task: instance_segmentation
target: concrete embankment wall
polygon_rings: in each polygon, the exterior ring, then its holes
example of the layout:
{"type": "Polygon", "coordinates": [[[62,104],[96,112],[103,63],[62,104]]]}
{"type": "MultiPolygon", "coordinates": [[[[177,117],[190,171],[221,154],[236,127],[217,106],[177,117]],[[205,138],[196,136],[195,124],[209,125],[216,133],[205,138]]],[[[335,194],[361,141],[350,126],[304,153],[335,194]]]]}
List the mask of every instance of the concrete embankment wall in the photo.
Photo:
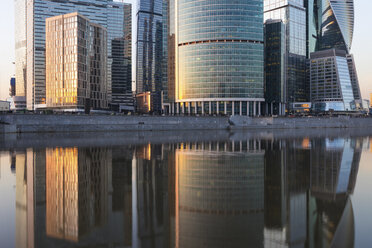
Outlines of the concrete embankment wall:
{"type": "Polygon", "coordinates": [[[168,116],[164,117],[156,116],[131,116],[69,115],[10,115],[0,115],[0,133],[15,133],[66,132],[99,132],[122,131],[155,131],[200,130],[218,130],[229,129],[233,130],[256,129],[281,129],[336,128],[372,128],[372,118],[326,117],[318,118],[314,117],[294,118],[252,118],[244,116],[220,117],[178,117],[168,116]]]}
{"type": "Polygon", "coordinates": [[[97,115],[90,116],[88,115],[0,115],[0,132],[17,132],[21,133],[34,132],[98,132],[103,131],[107,132],[114,131],[129,131],[182,130],[226,129],[229,125],[227,117],[181,117],[141,116],[119,116],[97,115]]]}
{"type": "Polygon", "coordinates": [[[284,118],[250,118],[238,116],[231,116],[229,122],[230,120],[230,128],[233,129],[297,129],[320,128],[372,128],[372,118],[352,118],[343,116],[339,117],[314,117],[284,118]]]}

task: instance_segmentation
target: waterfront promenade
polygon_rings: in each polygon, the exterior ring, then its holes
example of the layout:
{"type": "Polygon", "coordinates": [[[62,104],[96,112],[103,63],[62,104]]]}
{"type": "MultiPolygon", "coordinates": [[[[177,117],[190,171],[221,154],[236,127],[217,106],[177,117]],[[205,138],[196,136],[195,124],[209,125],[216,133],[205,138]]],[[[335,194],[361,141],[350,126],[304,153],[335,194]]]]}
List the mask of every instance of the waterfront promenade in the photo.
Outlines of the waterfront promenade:
{"type": "Polygon", "coordinates": [[[206,116],[199,117],[191,116],[121,116],[99,115],[51,115],[7,114],[5,115],[0,115],[0,133],[39,133],[62,132],[101,132],[124,131],[164,131],[197,130],[227,130],[262,129],[266,130],[273,129],[297,129],[320,128],[372,128],[372,118],[340,117],[313,117],[279,118],[265,117],[255,118],[243,116],[220,117],[206,116]]]}

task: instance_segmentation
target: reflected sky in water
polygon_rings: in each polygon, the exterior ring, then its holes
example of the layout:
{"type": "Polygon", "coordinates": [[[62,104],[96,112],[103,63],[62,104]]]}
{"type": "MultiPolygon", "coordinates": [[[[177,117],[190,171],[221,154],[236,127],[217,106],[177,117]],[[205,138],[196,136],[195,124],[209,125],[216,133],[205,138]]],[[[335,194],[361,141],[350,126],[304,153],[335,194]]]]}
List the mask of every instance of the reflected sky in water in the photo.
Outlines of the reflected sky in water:
{"type": "Polygon", "coordinates": [[[370,233],[372,226],[370,189],[372,185],[372,152],[370,136],[362,135],[329,134],[289,135],[265,133],[257,134],[212,133],[205,139],[178,136],[175,143],[158,137],[173,137],[164,132],[152,139],[130,138],[114,143],[112,137],[102,137],[96,145],[72,138],[35,136],[30,144],[30,136],[5,138],[15,147],[6,147],[0,143],[0,191],[3,199],[0,204],[0,247],[240,247],[369,247],[372,241],[370,233]],[[45,140],[44,146],[40,140],[45,140]]]}

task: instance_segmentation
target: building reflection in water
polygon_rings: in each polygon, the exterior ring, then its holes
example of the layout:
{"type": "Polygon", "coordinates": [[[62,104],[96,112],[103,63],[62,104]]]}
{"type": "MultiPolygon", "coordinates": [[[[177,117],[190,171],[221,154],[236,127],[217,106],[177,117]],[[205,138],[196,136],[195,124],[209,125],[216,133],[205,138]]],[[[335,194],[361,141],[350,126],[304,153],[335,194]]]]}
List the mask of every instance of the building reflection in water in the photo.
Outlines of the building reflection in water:
{"type": "Polygon", "coordinates": [[[164,144],[103,148],[62,148],[30,149],[15,152],[16,188],[16,247],[89,247],[93,246],[108,247],[347,247],[354,243],[354,215],[350,195],[354,190],[364,139],[329,139],[325,138],[276,140],[269,137],[261,140],[255,139],[240,141],[164,144]]]}
{"type": "Polygon", "coordinates": [[[74,241],[78,241],[80,237],[91,231],[95,227],[103,226],[107,222],[108,172],[108,164],[111,159],[111,153],[105,149],[92,148],[88,149],[68,148],[52,148],[46,150],[46,232],[47,236],[74,241]]]}
{"type": "Polygon", "coordinates": [[[175,151],[176,157],[176,231],[176,247],[239,247],[243,246],[258,247],[262,244],[264,221],[264,152],[259,149],[250,151],[248,142],[229,142],[222,143],[180,144],[175,151]]]}

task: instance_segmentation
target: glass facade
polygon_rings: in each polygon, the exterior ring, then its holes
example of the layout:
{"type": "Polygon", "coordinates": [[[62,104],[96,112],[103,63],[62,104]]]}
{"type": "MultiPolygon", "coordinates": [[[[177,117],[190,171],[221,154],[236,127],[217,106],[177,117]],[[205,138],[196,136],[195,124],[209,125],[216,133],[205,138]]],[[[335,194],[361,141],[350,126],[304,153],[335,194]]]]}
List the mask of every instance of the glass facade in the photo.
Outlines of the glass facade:
{"type": "Polygon", "coordinates": [[[46,103],[48,108],[59,109],[69,109],[73,110],[82,109],[105,109],[108,107],[107,94],[106,72],[107,68],[107,34],[105,29],[98,25],[90,23],[89,20],[77,13],[74,13],[46,19],[46,103]]]}
{"type": "Polygon", "coordinates": [[[213,1],[199,0],[179,0],[177,4],[175,14],[177,51],[176,56],[176,85],[175,90],[177,102],[201,102],[193,104],[198,108],[206,101],[214,101],[213,105],[217,106],[215,101],[245,101],[252,100],[259,101],[264,98],[263,85],[264,78],[263,71],[263,10],[262,1],[254,0],[248,2],[239,0],[235,2],[224,0],[213,1]]]}
{"type": "Polygon", "coordinates": [[[360,100],[362,99],[361,94],[357,72],[353,55],[349,54],[351,55],[347,55],[347,60],[349,68],[350,77],[353,90],[354,99],[356,100],[360,100]]]}
{"type": "Polygon", "coordinates": [[[151,92],[154,99],[151,107],[152,111],[160,112],[161,108],[162,73],[162,64],[163,28],[162,24],[163,20],[162,13],[163,12],[162,5],[162,0],[141,0],[139,3],[139,9],[137,15],[138,19],[137,28],[137,55],[136,78],[136,94],[147,92],[151,92]]]}
{"type": "Polygon", "coordinates": [[[305,5],[307,9],[307,17],[308,21],[307,34],[307,44],[308,56],[313,52],[321,50],[325,50],[334,48],[350,52],[352,42],[354,25],[354,0],[305,0],[305,5]]]}
{"type": "Polygon", "coordinates": [[[321,50],[334,48],[344,50],[350,52],[353,35],[354,23],[354,1],[352,0],[344,1],[346,0],[323,0],[321,5],[322,11],[322,22],[320,28],[320,40],[319,49],[321,50]]]}
{"type": "Polygon", "coordinates": [[[352,86],[350,78],[349,70],[345,52],[332,49],[311,54],[310,69],[311,100],[314,104],[316,111],[328,111],[332,110],[337,111],[351,111],[352,109],[351,103],[353,102],[354,98],[352,86]]]}
{"type": "Polygon", "coordinates": [[[274,114],[279,114],[278,104],[286,102],[286,69],[285,65],[286,61],[286,39],[285,26],[281,20],[275,21],[267,21],[265,24],[265,99],[267,103],[273,103],[271,111],[274,114]]]}
{"type": "MultiPolygon", "coordinates": [[[[108,58],[107,73],[108,99],[111,100],[111,81],[112,75],[111,65],[112,61],[111,48],[111,40],[119,37],[123,37],[124,4],[110,0],[61,1],[47,0],[27,0],[26,5],[16,5],[16,13],[25,11],[27,15],[26,29],[27,47],[25,57],[27,60],[27,74],[26,78],[27,84],[26,88],[27,102],[27,108],[31,110],[40,106],[45,105],[46,101],[45,96],[46,95],[45,86],[45,18],[74,12],[78,12],[86,17],[92,22],[100,25],[107,29],[108,40],[107,49],[108,58]]],[[[22,30],[23,21],[16,26],[16,30],[22,30]]],[[[18,62],[17,71],[21,70],[21,63],[18,62]]],[[[23,59],[19,57],[19,62],[23,59]]]]}
{"type": "Polygon", "coordinates": [[[286,48],[285,54],[286,86],[286,96],[285,103],[296,102],[307,102],[309,98],[309,90],[306,83],[306,36],[306,10],[303,0],[264,0],[264,20],[280,20],[285,24],[286,48]]]}
{"type": "MultiPolygon", "coordinates": [[[[111,41],[112,70],[112,92],[111,109],[119,111],[123,108],[127,110],[132,109],[134,110],[134,100],[132,92],[132,4],[124,4],[124,16],[123,22],[124,34],[122,37],[122,30],[120,29],[116,30],[116,34],[111,41]]],[[[114,18],[114,20],[122,18],[122,14],[123,14],[121,9],[112,9],[113,11],[115,10],[117,17],[114,18]]],[[[116,24],[111,26],[116,27],[116,24]]]]}

